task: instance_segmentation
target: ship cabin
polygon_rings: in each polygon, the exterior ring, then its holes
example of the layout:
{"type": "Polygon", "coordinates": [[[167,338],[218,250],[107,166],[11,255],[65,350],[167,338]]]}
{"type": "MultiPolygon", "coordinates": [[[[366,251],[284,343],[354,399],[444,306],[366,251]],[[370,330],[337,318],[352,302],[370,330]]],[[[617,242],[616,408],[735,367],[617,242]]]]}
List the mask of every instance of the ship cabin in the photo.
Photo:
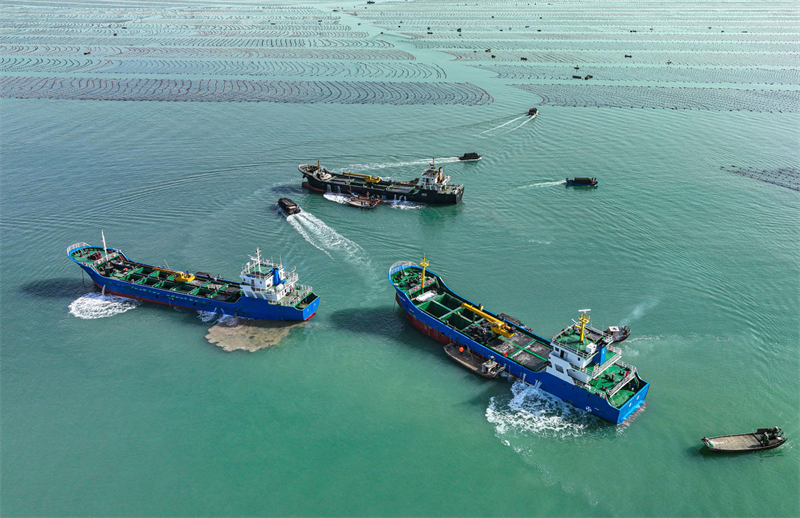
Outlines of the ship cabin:
{"type": "Polygon", "coordinates": [[[298,276],[295,269],[287,273],[282,265],[262,258],[258,249],[255,257],[251,256],[251,261],[246,264],[240,275],[241,282],[240,287],[243,295],[250,298],[263,299],[275,304],[294,306],[311,294],[311,287],[298,285],[298,276]]]}
{"type": "Polygon", "coordinates": [[[460,185],[447,185],[450,180],[450,176],[443,175],[443,167],[436,169],[435,160],[431,162],[430,167],[424,170],[421,176],[420,187],[423,190],[430,190],[442,193],[455,193],[464,187],[460,185]]]}
{"type": "Polygon", "coordinates": [[[606,399],[615,407],[620,407],[636,393],[640,385],[635,367],[621,361],[621,351],[611,345],[612,339],[606,335],[595,341],[591,340],[586,326],[589,320],[583,312],[581,320],[563,329],[553,337],[551,343],[552,351],[548,359],[550,364],[547,368],[548,373],[569,383],[583,388],[606,399]]]}

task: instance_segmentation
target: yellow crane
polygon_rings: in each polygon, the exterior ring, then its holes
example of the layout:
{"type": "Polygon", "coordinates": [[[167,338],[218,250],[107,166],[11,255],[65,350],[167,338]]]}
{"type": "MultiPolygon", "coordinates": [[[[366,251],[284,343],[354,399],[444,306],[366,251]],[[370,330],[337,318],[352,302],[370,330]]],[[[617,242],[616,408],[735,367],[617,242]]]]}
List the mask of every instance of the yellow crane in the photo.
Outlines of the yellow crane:
{"type": "Polygon", "coordinates": [[[362,178],[365,182],[374,183],[378,183],[381,181],[381,177],[377,176],[361,174],[357,173],[343,172],[342,175],[350,177],[362,178]]]}
{"type": "Polygon", "coordinates": [[[491,325],[490,330],[497,334],[504,336],[508,338],[514,335],[514,331],[508,324],[476,307],[464,302],[461,307],[466,309],[486,319],[491,325]]]}

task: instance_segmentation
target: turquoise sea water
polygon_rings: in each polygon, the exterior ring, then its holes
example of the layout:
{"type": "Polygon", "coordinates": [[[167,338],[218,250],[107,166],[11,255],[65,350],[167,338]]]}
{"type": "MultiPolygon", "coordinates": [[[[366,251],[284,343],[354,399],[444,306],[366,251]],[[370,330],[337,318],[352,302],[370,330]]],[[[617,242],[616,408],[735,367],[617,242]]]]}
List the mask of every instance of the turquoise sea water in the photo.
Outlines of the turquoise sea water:
{"type": "MultiPolygon", "coordinates": [[[[800,307],[800,192],[732,173],[736,167],[772,172],[800,166],[798,106],[772,111],[729,110],[729,88],[755,91],[768,105],[772,90],[797,94],[798,16],[791,3],[769,2],[757,14],[747,4],[689,3],[686,13],[666,15],[660,2],[632,8],[612,3],[553,3],[550,8],[496,3],[475,8],[440,2],[380,3],[362,12],[325,5],[283,7],[145,2],[139,4],[8,4],[0,46],[0,77],[107,77],[83,68],[64,72],[65,57],[23,65],[11,44],[57,47],[89,46],[110,23],[139,31],[121,46],[200,48],[213,31],[273,37],[272,46],[308,49],[313,31],[346,50],[378,40],[416,57],[402,63],[441,71],[436,78],[375,56],[258,58],[296,71],[278,79],[310,82],[302,68],[342,62],[325,81],[420,83],[468,83],[488,92],[491,103],[395,104],[324,102],[128,102],[74,99],[76,91],[52,89],[50,98],[20,99],[8,86],[0,103],[0,390],[0,512],[7,516],[524,516],[797,516],[800,512],[800,361],[797,353],[800,307]],[[386,272],[396,260],[420,260],[423,253],[454,290],[490,309],[516,316],[541,335],[552,335],[588,306],[597,325],[628,324],[634,333],[620,348],[651,385],[646,407],[624,426],[613,426],[511,380],[482,380],[455,366],[438,344],[414,330],[396,306],[386,272]],[[100,233],[135,260],[234,276],[256,246],[290,266],[323,297],[316,317],[292,329],[277,345],[257,352],[226,352],[205,339],[213,323],[182,310],[101,299],[64,252],[72,242],[99,243],[100,233]],[[653,51],[688,50],[699,65],[685,66],[683,76],[726,65],[726,78],[753,67],[789,78],[786,85],[728,83],[607,81],[612,87],[713,88],[710,109],[666,109],[666,95],[636,96],[646,107],[622,108],[539,104],[543,97],[508,84],[566,85],[566,80],[500,79],[442,51],[457,27],[476,46],[535,51],[538,26],[569,53],[609,39],[620,46],[615,67],[629,75],[655,65],[623,59],[625,42],[654,26],[653,51]],[[380,206],[371,212],[358,211],[301,189],[297,164],[320,160],[326,167],[411,179],[434,157],[466,192],[461,205],[445,207],[380,206]],[[781,425],[791,441],[778,450],[743,456],[719,456],[701,450],[700,437],[781,425]],[[283,195],[294,199],[309,215],[287,221],[274,206],[283,195]],[[565,176],[598,176],[601,186],[593,191],[566,188],[565,176]],[[349,77],[341,70],[364,70],[374,62],[383,67],[377,77],[349,77]],[[470,150],[485,155],[478,163],[454,163],[452,158],[470,150]],[[430,26],[435,48],[417,47],[409,35],[427,38],[430,26]],[[701,39],[719,47],[718,54],[691,48],[701,39]],[[706,24],[739,34],[736,38],[706,32],[706,24]],[[540,106],[537,119],[519,118],[530,106],[540,106]],[[188,26],[204,19],[204,32],[188,26]]],[[[113,58],[116,78],[249,78],[228,57],[218,75],[163,73],[187,66],[178,58],[113,58]]],[[[576,63],[553,60],[504,63],[569,74],[576,63]]],[[[608,106],[614,102],[591,89],[583,98],[608,106]]],[[[71,50],[81,67],[92,58],[71,50]]],[[[212,58],[189,56],[185,64],[212,58]]]]}

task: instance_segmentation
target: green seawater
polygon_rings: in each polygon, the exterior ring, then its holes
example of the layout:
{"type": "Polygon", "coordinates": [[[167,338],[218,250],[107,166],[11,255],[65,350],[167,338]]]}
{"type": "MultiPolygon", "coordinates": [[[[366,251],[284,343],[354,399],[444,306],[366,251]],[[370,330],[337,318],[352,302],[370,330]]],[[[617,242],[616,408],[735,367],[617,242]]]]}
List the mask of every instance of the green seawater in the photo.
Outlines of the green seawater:
{"type": "MultiPolygon", "coordinates": [[[[800,119],[797,113],[538,106],[540,99],[436,50],[416,49],[402,36],[384,35],[385,41],[447,71],[447,81],[470,82],[490,92],[494,102],[477,106],[0,99],[0,514],[7,516],[799,516],[800,512],[800,354],[800,192],[724,171],[734,165],[768,171],[800,164],[800,119]],[[510,379],[484,380],[456,366],[437,343],[412,328],[396,305],[386,271],[398,260],[420,261],[423,253],[452,289],[494,311],[513,315],[545,337],[556,333],[587,307],[596,325],[630,324],[634,334],[619,348],[651,385],[646,406],[623,426],[614,426],[510,379]],[[278,344],[254,353],[224,351],[205,338],[214,322],[188,311],[143,304],[128,309],[118,301],[102,299],[64,252],[74,242],[100,243],[101,229],[110,247],[120,248],[134,260],[234,277],[256,247],[290,267],[323,298],[315,318],[294,328],[278,344]],[[319,161],[326,167],[407,179],[417,177],[432,156],[466,191],[458,206],[351,208],[302,189],[297,164],[319,161]],[[701,449],[700,438],[776,425],[782,427],[790,441],[780,449],[748,455],[715,455],[701,449]],[[307,216],[287,220],[274,205],[284,195],[300,204],[307,216]],[[596,176],[598,189],[572,189],[562,183],[567,176],[596,176]],[[478,163],[459,163],[451,159],[470,150],[485,155],[478,163]],[[530,106],[541,108],[537,119],[519,118],[530,106]]],[[[383,31],[348,15],[342,21],[356,30],[383,31]]]]}

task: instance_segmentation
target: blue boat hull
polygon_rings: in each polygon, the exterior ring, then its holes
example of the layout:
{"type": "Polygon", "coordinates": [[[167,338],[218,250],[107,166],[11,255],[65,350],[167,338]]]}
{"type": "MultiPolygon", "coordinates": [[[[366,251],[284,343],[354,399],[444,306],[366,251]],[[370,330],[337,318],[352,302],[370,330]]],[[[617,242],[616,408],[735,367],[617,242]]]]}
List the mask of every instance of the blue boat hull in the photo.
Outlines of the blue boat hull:
{"type": "MultiPolygon", "coordinates": [[[[200,311],[206,311],[226,315],[251,319],[298,321],[303,321],[312,318],[316,312],[321,298],[317,297],[309,305],[302,309],[293,307],[270,304],[265,300],[254,299],[243,296],[236,302],[230,303],[192,295],[177,293],[144,285],[135,284],[102,276],[94,268],[75,262],[88,274],[98,288],[105,289],[105,293],[131,298],[154,303],[200,311]]],[[[109,251],[120,251],[109,248],[109,251]]]]}
{"type": "MultiPolygon", "coordinates": [[[[635,395],[620,408],[614,407],[605,399],[547,373],[532,371],[502,356],[475,341],[470,337],[448,326],[416,307],[406,293],[395,287],[397,301],[413,326],[433,339],[446,344],[453,342],[463,345],[484,358],[494,357],[494,360],[504,365],[508,373],[519,379],[559,398],[575,406],[616,424],[623,423],[644,403],[650,384],[641,379],[643,384],[635,395]]],[[[479,306],[465,299],[475,306],[479,306]]]]}

